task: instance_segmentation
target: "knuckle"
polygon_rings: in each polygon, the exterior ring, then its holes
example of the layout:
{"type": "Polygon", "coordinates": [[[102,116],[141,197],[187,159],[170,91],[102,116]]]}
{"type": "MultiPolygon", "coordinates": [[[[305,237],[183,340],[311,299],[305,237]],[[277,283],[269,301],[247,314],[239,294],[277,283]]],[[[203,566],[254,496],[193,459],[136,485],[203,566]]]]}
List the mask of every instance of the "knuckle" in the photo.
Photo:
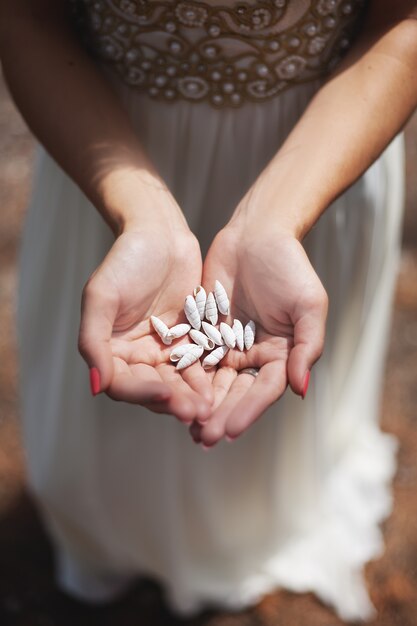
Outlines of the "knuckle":
{"type": "Polygon", "coordinates": [[[83,289],[82,294],[82,303],[86,304],[85,303],[91,299],[102,298],[102,290],[96,280],[94,280],[94,277],[90,277],[83,289]]]}
{"type": "Polygon", "coordinates": [[[305,301],[307,306],[312,309],[320,312],[327,311],[328,305],[328,297],[326,292],[321,285],[321,288],[313,290],[305,294],[305,301]]]}
{"type": "Polygon", "coordinates": [[[106,395],[111,399],[116,402],[118,402],[120,401],[120,397],[116,390],[115,390],[113,386],[109,386],[106,391],[106,395]]]}
{"type": "Polygon", "coordinates": [[[89,343],[88,339],[82,330],[81,329],[78,339],[78,350],[81,355],[81,356],[85,357],[88,355],[89,351],[89,343]]]}

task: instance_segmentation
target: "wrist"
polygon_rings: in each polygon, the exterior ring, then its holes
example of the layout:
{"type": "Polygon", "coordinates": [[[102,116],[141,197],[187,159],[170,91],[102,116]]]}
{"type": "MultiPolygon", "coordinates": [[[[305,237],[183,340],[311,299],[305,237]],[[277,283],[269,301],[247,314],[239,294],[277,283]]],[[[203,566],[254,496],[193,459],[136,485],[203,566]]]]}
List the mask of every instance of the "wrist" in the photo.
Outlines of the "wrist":
{"type": "Polygon", "coordinates": [[[118,169],[108,174],[100,181],[98,209],[116,236],[127,231],[140,231],[155,227],[169,231],[188,231],[189,229],[183,213],[165,183],[155,174],[147,170],[118,169]]]}
{"type": "Polygon", "coordinates": [[[326,207],[325,186],[320,186],[308,175],[300,176],[299,168],[293,157],[287,159],[279,152],[261,173],[241,200],[230,222],[250,230],[264,230],[286,234],[302,241],[319,218],[326,207]]]}
{"type": "Polygon", "coordinates": [[[253,239],[274,236],[283,236],[296,239],[301,242],[310,229],[297,210],[284,209],[283,205],[279,205],[279,200],[272,202],[268,205],[263,204],[243,198],[232,217],[227,227],[241,234],[242,239],[246,237],[253,239]]]}

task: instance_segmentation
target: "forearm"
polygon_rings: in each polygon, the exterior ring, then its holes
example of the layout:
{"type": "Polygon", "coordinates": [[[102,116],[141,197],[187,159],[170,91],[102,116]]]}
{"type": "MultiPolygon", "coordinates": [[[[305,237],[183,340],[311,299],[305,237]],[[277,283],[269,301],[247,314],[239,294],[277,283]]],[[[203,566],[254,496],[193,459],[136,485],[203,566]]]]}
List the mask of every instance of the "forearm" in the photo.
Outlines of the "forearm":
{"type": "Polygon", "coordinates": [[[403,126],[417,105],[417,21],[407,19],[379,30],[367,29],[339,70],[319,91],[279,151],[258,178],[241,203],[235,215],[249,219],[263,215],[266,223],[287,231],[302,239],[327,207],[357,179],[374,161],[403,126]]]}
{"type": "Polygon", "coordinates": [[[157,210],[166,211],[165,220],[172,211],[178,220],[179,209],[143,149],[120,102],[73,35],[58,1],[3,0],[1,7],[0,50],[5,77],[17,105],[30,128],[50,153],[86,194],[116,233],[127,223],[141,222],[157,210]]]}

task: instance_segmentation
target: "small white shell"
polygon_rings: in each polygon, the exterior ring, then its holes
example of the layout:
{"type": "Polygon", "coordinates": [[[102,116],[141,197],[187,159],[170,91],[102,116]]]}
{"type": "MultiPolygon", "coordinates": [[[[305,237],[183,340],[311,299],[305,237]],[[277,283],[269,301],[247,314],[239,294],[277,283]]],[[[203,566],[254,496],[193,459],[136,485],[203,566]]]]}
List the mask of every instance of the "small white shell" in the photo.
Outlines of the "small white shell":
{"type": "Polygon", "coordinates": [[[226,345],[227,346],[232,349],[235,347],[236,343],[236,337],[232,329],[227,323],[221,321],[220,326],[220,331],[226,345]]]}
{"type": "Polygon", "coordinates": [[[191,324],[181,323],[183,324],[178,324],[169,329],[167,336],[168,337],[174,339],[176,339],[184,336],[189,332],[191,328],[191,324]]]}
{"type": "Polygon", "coordinates": [[[204,350],[203,346],[195,345],[193,349],[188,350],[184,355],[178,362],[175,369],[179,370],[183,369],[191,365],[197,361],[200,357],[203,354],[204,350]]]}
{"type": "Polygon", "coordinates": [[[214,341],[215,344],[220,346],[224,344],[224,341],[222,336],[219,330],[214,326],[204,321],[201,323],[206,334],[210,339],[214,341]]]}
{"type": "Polygon", "coordinates": [[[178,362],[186,353],[191,351],[195,351],[196,348],[200,347],[193,343],[188,343],[190,344],[185,344],[179,345],[174,348],[170,354],[170,358],[171,362],[178,362]]]}
{"type": "Polygon", "coordinates": [[[194,298],[192,295],[188,295],[185,300],[184,311],[187,318],[192,327],[198,330],[201,328],[201,321],[199,312],[194,298]]]}
{"type": "Polygon", "coordinates": [[[217,280],[215,282],[215,288],[214,293],[218,309],[224,315],[229,315],[230,303],[228,297],[224,288],[222,284],[217,280]]]}
{"type": "Polygon", "coordinates": [[[167,325],[161,320],[155,316],[151,316],[150,319],[153,327],[165,345],[170,345],[172,342],[172,338],[168,336],[169,329],[167,325]]]}
{"type": "Polygon", "coordinates": [[[239,319],[234,319],[232,329],[235,335],[236,339],[236,344],[239,350],[243,352],[244,346],[244,341],[243,326],[239,319]]]}
{"type": "Polygon", "coordinates": [[[210,292],[207,297],[205,312],[206,319],[214,325],[217,324],[218,318],[218,312],[215,299],[213,294],[214,293],[210,292]]]}
{"type": "Polygon", "coordinates": [[[222,345],[217,348],[205,357],[202,364],[204,369],[207,369],[212,367],[219,363],[224,357],[227,353],[229,349],[226,345],[222,345]]]}
{"type": "Polygon", "coordinates": [[[255,323],[251,320],[246,324],[246,325],[244,329],[244,338],[245,348],[248,350],[252,347],[255,339],[256,329],[255,323]]]}
{"type": "Polygon", "coordinates": [[[200,331],[193,329],[189,333],[192,340],[197,344],[201,346],[206,350],[212,350],[215,346],[214,340],[210,338],[200,331]]]}
{"type": "Polygon", "coordinates": [[[207,297],[205,289],[201,286],[199,286],[194,289],[194,295],[197,307],[198,310],[200,315],[200,319],[203,320],[205,315],[205,310],[207,297]]]}

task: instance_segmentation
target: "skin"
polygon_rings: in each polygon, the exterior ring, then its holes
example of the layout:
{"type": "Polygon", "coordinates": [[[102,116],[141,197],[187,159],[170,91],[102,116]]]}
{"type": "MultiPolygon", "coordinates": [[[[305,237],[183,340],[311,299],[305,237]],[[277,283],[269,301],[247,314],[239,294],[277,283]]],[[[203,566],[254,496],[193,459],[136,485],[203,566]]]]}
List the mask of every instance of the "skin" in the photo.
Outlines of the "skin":
{"type": "Polygon", "coordinates": [[[283,394],[289,381],[299,393],[298,384],[313,362],[319,358],[323,347],[327,306],[327,296],[300,243],[292,237],[265,233],[262,238],[254,238],[247,232],[228,227],[219,233],[211,246],[204,265],[204,279],[211,285],[217,277],[231,296],[233,314],[227,321],[232,326],[234,316],[245,322],[251,319],[256,321],[256,342],[249,351],[231,350],[220,363],[214,378],[215,401],[213,415],[204,427],[193,426],[190,432],[195,440],[200,440],[207,446],[213,445],[225,435],[233,439],[241,434],[274,402],[283,394]],[[247,367],[261,368],[257,378],[247,374],[236,376],[236,372],[247,367]]]}
{"type": "Polygon", "coordinates": [[[376,159],[407,120],[417,105],[417,42],[416,3],[411,1],[375,0],[370,3],[367,22],[342,64],[320,89],[279,151],[240,201],[229,224],[215,238],[202,268],[197,246],[174,199],[141,146],[119,101],[70,33],[59,2],[51,0],[2,0],[0,7],[0,52],[10,91],[32,131],[95,205],[116,236],[115,244],[84,289],[80,333],[80,349],[89,366],[99,368],[102,391],[117,399],[143,404],[161,412],[171,412],[185,422],[195,419],[190,434],[207,446],[215,445],[223,436],[235,437],[243,433],[290,384],[295,393],[301,394],[304,378],[322,352],[328,298],[299,243],[334,199],[344,192],[376,159]],[[247,355],[231,352],[215,371],[203,372],[197,364],[180,376],[159,360],[166,355],[152,334],[148,319],[151,312],[175,323],[185,294],[201,283],[210,290],[216,277],[232,296],[232,315],[257,322],[258,330],[257,344],[247,355]],[[177,255],[182,246],[194,258],[198,272],[177,255]],[[260,367],[258,379],[236,372],[246,366],[260,367]],[[174,276],[182,288],[168,289],[174,276]],[[36,76],[36,89],[29,77],[36,76]]]}
{"type": "Polygon", "coordinates": [[[200,364],[196,364],[180,373],[168,360],[172,347],[162,345],[150,322],[150,315],[156,315],[170,327],[182,320],[178,313],[182,308],[185,296],[200,279],[202,268],[201,256],[198,242],[190,235],[184,235],[178,248],[174,249],[169,234],[155,229],[152,234],[148,228],[145,232],[126,232],[120,235],[102,263],[92,276],[84,289],[79,344],[80,351],[87,361],[100,364],[101,381],[110,397],[134,403],[141,403],[159,413],[171,413],[187,424],[195,419],[204,420],[209,416],[213,395],[211,383],[200,364]],[[151,394],[150,403],[144,394],[151,394]]]}

